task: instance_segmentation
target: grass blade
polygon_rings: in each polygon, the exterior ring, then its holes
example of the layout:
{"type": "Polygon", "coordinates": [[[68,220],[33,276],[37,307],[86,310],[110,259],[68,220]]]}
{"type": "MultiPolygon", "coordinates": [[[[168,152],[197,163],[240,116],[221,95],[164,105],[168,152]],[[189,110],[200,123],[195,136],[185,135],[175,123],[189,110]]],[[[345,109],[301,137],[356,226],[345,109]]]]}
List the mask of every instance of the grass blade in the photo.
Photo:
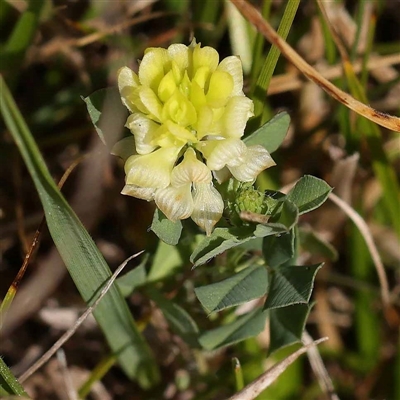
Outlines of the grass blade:
{"type": "Polygon", "coordinates": [[[23,388],[17,380],[4,362],[0,356],[0,397],[3,398],[2,396],[13,395],[28,397],[26,393],[23,388]]]}
{"type": "MultiPolygon", "coordinates": [[[[36,144],[1,75],[0,77],[1,93],[1,111],[7,126],[15,141],[21,153],[34,182],[42,203],[50,233],[60,254],[84,300],[90,305],[98,292],[111,276],[111,271],[88,233],[60,192],[52,179],[36,144]]],[[[158,370],[149,348],[135,325],[127,305],[117,287],[112,287],[94,313],[95,318],[102,329],[113,352],[118,358],[119,363],[127,375],[138,380],[141,386],[150,388],[158,379],[158,370]]]]}
{"type": "MultiPolygon", "coordinates": [[[[263,108],[264,110],[266,92],[280,55],[280,50],[274,45],[271,47],[257,80],[253,98],[255,109],[255,119],[259,122],[256,128],[265,123],[269,116],[263,116],[263,108]]],[[[288,34],[299,6],[300,0],[289,0],[288,2],[277,32],[284,40],[288,34]]]]}

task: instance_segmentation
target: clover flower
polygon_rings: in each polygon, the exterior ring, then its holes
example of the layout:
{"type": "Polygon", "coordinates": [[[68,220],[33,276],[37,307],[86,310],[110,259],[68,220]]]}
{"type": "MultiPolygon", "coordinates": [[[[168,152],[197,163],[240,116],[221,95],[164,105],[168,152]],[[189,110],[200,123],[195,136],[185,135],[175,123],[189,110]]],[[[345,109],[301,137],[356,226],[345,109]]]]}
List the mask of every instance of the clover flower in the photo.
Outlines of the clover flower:
{"type": "Polygon", "coordinates": [[[213,179],[220,183],[232,174],[240,182],[253,182],[261,171],[275,164],[267,150],[260,145],[247,147],[241,139],[247,121],[253,114],[253,102],[243,94],[243,73],[240,59],[234,55],[220,61],[216,50],[210,47],[202,47],[194,41],[189,46],[174,44],[166,48],[150,48],[146,50],[137,74],[127,67],[121,68],[118,73],[118,84],[122,101],[130,113],[125,126],[133,133],[133,138],[126,138],[117,144],[114,153],[125,155],[126,184],[121,193],[149,201],[154,200],[158,208],[172,221],[190,218],[209,235],[223,213],[224,203],[220,194],[213,185],[213,179]]]}

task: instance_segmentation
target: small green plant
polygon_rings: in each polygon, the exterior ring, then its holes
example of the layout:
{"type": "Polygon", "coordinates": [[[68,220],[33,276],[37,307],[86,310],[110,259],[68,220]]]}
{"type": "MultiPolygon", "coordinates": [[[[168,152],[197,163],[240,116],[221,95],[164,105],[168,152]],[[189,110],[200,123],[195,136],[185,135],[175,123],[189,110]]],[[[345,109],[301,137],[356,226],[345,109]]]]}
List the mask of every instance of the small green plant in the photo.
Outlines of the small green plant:
{"type": "MultiPolygon", "coordinates": [[[[149,201],[155,200],[156,208],[151,229],[169,247],[159,246],[149,273],[144,267],[141,286],[151,288],[154,280],[161,280],[173,272],[173,267],[165,274],[156,271],[170,268],[161,260],[168,254],[186,254],[190,248],[192,267],[197,267],[228,251],[221,276],[214,274],[215,281],[207,285],[199,285],[194,281],[196,295],[207,313],[220,311],[266,296],[264,305],[212,330],[200,333],[193,319],[186,315],[194,342],[209,350],[220,348],[256,335],[262,331],[268,316],[270,320],[271,352],[300,340],[311,305],[310,300],[315,276],[321,265],[296,265],[299,242],[298,217],[317,208],[327,199],[331,189],[324,181],[311,176],[302,177],[287,194],[271,190],[257,191],[256,179],[259,173],[275,164],[270,155],[283,141],[289,126],[290,119],[287,113],[281,113],[255,131],[244,136],[246,122],[253,114],[253,102],[242,93],[243,77],[240,58],[232,56],[220,61],[216,50],[193,43],[189,46],[177,44],[165,49],[149,49],[140,64],[138,75],[127,67],[120,69],[118,76],[119,93],[122,110],[125,106],[129,113],[125,126],[130,132],[116,144],[108,142],[108,134],[100,129],[102,107],[107,96],[118,96],[114,88],[98,91],[85,99],[92,120],[101,137],[125,163],[126,181],[121,193],[149,201]],[[189,220],[190,216],[197,228],[189,220]]],[[[189,332],[180,326],[180,333],[187,338],[189,332]]]]}
{"type": "Polygon", "coordinates": [[[70,340],[57,359],[65,376],[77,365],[91,373],[75,394],[65,378],[69,397],[88,398],[96,382],[102,380],[111,397],[216,399],[272,399],[336,397],[400,398],[398,322],[398,239],[400,234],[398,165],[399,153],[398,39],[393,1],[315,2],[305,5],[298,0],[282,2],[229,0],[133,2],[61,2],[39,0],[28,2],[2,2],[0,112],[2,116],[0,194],[1,284],[15,276],[0,304],[0,396],[55,397],[60,388],[48,384],[55,368],[41,368],[70,340]],[[86,310],[63,334],[49,321],[41,321],[47,307],[76,307],[76,289],[86,310]],[[312,370],[296,357],[327,338],[314,341],[304,328],[305,321],[314,335],[329,333],[330,340],[320,351],[327,371],[312,350],[308,355],[312,370]],[[114,157],[96,151],[103,144],[95,137],[80,95],[105,86],[110,77],[114,87],[96,91],[84,100],[98,134],[114,157]],[[54,344],[30,366],[21,351],[37,347],[37,341],[54,344]],[[75,285],[52,293],[54,273],[68,272],[75,285]],[[58,251],[63,262],[43,278],[46,261],[58,251]],[[99,329],[75,333],[90,313],[95,317],[99,329]],[[32,223],[43,210],[44,216],[29,247],[32,223]],[[323,260],[328,263],[316,281],[316,296],[312,296],[314,280],[323,260]],[[59,178],[62,183],[73,170],[64,198],[59,178]],[[324,202],[328,195],[332,204],[303,217],[324,202]],[[335,195],[324,181],[305,174],[311,172],[336,187],[335,195]],[[290,121],[286,106],[295,119],[282,149],[290,121]],[[132,258],[136,259],[122,276],[121,272],[132,258]],[[193,34],[204,45],[188,41],[193,34]],[[103,246],[111,242],[114,256],[103,246]],[[47,281],[36,291],[38,279],[47,281]],[[132,59],[144,54],[139,65],[132,59]]]}

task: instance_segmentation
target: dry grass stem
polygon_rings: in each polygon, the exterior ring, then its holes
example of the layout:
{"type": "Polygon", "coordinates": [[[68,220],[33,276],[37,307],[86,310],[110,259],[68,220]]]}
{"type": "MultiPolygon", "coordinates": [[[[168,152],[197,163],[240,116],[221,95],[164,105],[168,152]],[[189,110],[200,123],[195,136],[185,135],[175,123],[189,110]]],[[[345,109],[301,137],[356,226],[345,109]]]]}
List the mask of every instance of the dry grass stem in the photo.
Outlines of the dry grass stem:
{"type": "Polygon", "coordinates": [[[317,3],[327,25],[330,32],[332,36],[332,38],[338,50],[343,63],[348,62],[350,62],[348,54],[345,45],[342,40],[339,34],[331,22],[326,9],[322,1],[321,0],[317,0],[317,3]]]}
{"type": "Polygon", "coordinates": [[[394,131],[400,132],[400,118],[383,113],[368,106],[360,102],[347,93],[338,88],[333,84],[322,76],[318,71],[309,64],[284,40],[276,32],[255,8],[246,1],[240,0],[231,0],[243,15],[256,27],[259,32],[263,34],[270,43],[278,47],[282,54],[291,62],[309,79],[314,82],[334,98],[355,112],[380,125],[394,131]]]}
{"type": "Polygon", "coordinates": [[[365,241],[371,255],[379,280],[380,284],[381,294],[382,301],[385,307],[389,307],[391,302],[388,282],[385,270],[381,259],[374,242],[370,231],[367,224],[364,220],[355,210],[339,197],[332,193],[329,195],[329,199],[341,208],[345,212],[358,228],[365,241]]]}
{"type": "Polygon", "coordinates": [[[57,358],[60,368],[65,385],[67,393],[68,399],[71,400],[79,400],[78,397],[77,393],[73,385],[70,372],[69,372],[65,353],[62,348],[57,351],[57,358]]]}
{"type": "MultiPolygon", "coordinates": [[[[277,94],[288,91],[300,89],[304,84],[304,82],[298,74],[291,72],[272,77],[267,93],[269,95],[277,94]]],[[[400,64],[400,53],[398,54],[393,54],[382,56],[373,55],[369,58],[366,67],[369,71],[373,70],[400,64]]],[[[338,65],[326,66],[318,68],[318,72],[327,79],[334,79],[343,75],[343,70],[342,65],[338,65]]],[[[356,60],[352,65],[355,73],[360,73],[363,67],[361,60],[356,60]]]]}
{"type": "Polygon", "coordinates": [[[60,338],[50,349],[19,378],[20,383],[22,383],[30,376],[35,372],[51,358],[70,338],[76,331],[79,327],[86,319],[96,308],[102,299],[106,294],[111,287],[117,277],[121,272],[130,260],[139,256],[144,251],[142,251],[133,255],[128,258],[118,267],[102,290],[99,296],[93,304],[92,306],[88,307],[86,311],[80,316],[73,327],[72,327],[60,337],[60,338]]]}
{"type": "MultiPolygon", "coordinates": [[[[335,392],[332,381],[324,365],[320,354],[316,346],[312,346],[307,350],[307,354],[313,371],[317,378],[320,386],[323,391],[326,395],[328,399],[333,400],[339,400],[339,398],[335,392]]],[[[304,331],[302,337],[302,341],[304,345],[309,345],[313,343],[313,338],[309,335],[307,331],[304,331]]]]}
{"type": "Polygon", "coordinates": [[[263,391],[275,381],[287,368],[290,365],[301,355],[308,351],[309,348],[315,345],[317,345],[327,340],[329,338],[325,337],[304,346],[296,351],[280,362],[276,364],[252,382],[239,392],[238,392],[228,400],[253,400],[263,391]]]}

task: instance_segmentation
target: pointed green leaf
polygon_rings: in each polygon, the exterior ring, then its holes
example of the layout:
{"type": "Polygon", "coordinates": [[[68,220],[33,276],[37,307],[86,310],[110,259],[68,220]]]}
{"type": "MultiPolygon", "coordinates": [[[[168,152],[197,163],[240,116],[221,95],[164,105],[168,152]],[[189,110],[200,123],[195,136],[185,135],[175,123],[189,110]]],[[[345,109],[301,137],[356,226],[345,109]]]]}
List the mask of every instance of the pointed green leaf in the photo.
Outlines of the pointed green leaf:
{"type": "MultiPolygon", "coordinates": [[[[41,200],[44,210],[48,227],[55,244],[70,274],[82,297],[88,304],[92,304],[101,289],[111,276],[111,271],[92,239],[53,181],[39,150],[3,79],[0,74],[1,97],[0,101],[2,115],[19,149],[31,175],[41,200]]],[[[122,368],[129,377],[137,379],[142,387],[151,387],[159,378],[157,366],[149,348],[137,328],[127,305],[116,285],[112,287],[94,311],[94,316],[102,329],[112,350],[117,357],[122,368]]]]}
{"type": "Polygon", "coordinates": [[[112,87],[98,90],[87,97],[82,99],[86,104],[90,118],[100,138],[110,151],[111,150],[120,137],[127,119],[128,111],[121,101],[121,97],[117,88],[112,87]]]}
{"type": "Polygon", "coordinates": [[[227,346],[257,335],[263,331],[268,313],[267,312],[263,312],[259,309],[257,309],[252,312],[246,314],[240,317],[234,322],[209,331],[200,336],[199,341],[205,350],[213,350],[222,347],[227,346]]]}
{"type": "Polygon", "coordinates": [[[153,219],[152,224],[150,229],[158,236],[161,240],[170,245],[174,245],[178,244],[181,235],[182,229],[182,224],[180,220],[173,222],[168,219],[158,208],[156,208],[153,219]]]}
{"type": "Polygon", "coordinates": [[[277,235],[289,232],[286,226],[280,223],[267,223],[265,224],[258,224],[254,232],[254,236],[258,238],[263,238],[272,235],[277,235]]]}
{"type": "Polygon", "coordinates": [[[306,304],[297,304],[286,307],[270,310],[270,316],[269,320],[270,328],[270,346],[268,352],[269,354],[281,348],[301,341],[301,338],[310,309],[310,306],[306,304]]]}
{"type": "Polygon", "coordinates": [[[338,257],[338,253],[336,249],[328,242],[314,232],[310,229],[299,229],[299,234],[301,246],[304,250],[312,254],[313,256],[318,255],[327,258],[332,261],[336,261],[338,257]]]}
{"type": "Polygon", "coordinates": [[[149,288],[145,291],[156,304],[159,307],[170,326],[173,331],[192,347],[198,347],[198,338],[199,330],[197,324],[192,318],[182,307],[163,296],[160,292],[153,288],[149,288]]]}
{"type": "Polygon", "coordinates": [[[318,265],[304,266],[285,266],[275,269],[270,272],[270,285],[268,289],[268,295],[264,307],[266,309],[285,307],[294,304],[308,304],[312,291],[316,273],[323,264],[316,264],[318,265]]]}
{"type": "Polygon", "coordinates": [[[181,249],[176,246],[169,245],[160,240],[147,278],[147,282],[159,281],[172,274],[179,268],[183,265],[184,261],[180,252],[181,249]]]}
{"type": "Polygon", "coordinates": [[[294,244],[295,234],[293,228],[290,232],[275,236],[269,236],[265,238],[264,237],[262,249],[265,261],[268,266],[273,268],[283,264],[292,258],[294,254],[295,249],[294,244]]]}
{"type": "Polygon", "coordinates": [[[245,234],[241,233],[240,237],[238,230],[234,228],[216,228],[210,236],[204,238],[195,249],[190,257],[190,261],[194,263],[194,267],[201,265],[217,255],[229,249],[240,245],[256,237],[251,234],[251,229],[245,234]]]}
{"type": "Polygon", "coordinates": [[[129,272],[118,278],[117,277],[116,283],[123,297],[127,297],[132,294],[132,293],[136,288],[141,286],[146,283],[147,275],[145,266],[149,256],[147,253],[142,259],[141,263],[129,272]]]}
{"type": "Polygon", "coordinates": [[[268,283],[268,274],[265,266],[254,265],[246,268],[234,275],[222,281],[201,287],[195,288],[196,295],[204,308],[210,313],[215,311],[219,311],[226,308],[239,305],[262,296],[266,294],[268,283]]]}
{"type": "MultiPolygon", "coordinates": [[[[216,228],[210,236],[204,238],[195,249],[191,255],[190,260],[194,265],[196,267],[205,263],[214,257],[233,247],[240,246],[250,241],[272,235],[277,235],[288,232],[288,228],[283,223],[267,223],[265,224],[258,224],[255,226],[248,226],[247,229],[242,226],[240,230],[234,227],[228,228],[216,228]]],[[[292,219],[290,225],[296,218],[296,214],[291,214],[292,219]]]]}
{"type": "Polygon", "coordinates": [[[289,114],[285,112],[281,112],[274,116],[273,118],[243,140],[247,146],[256,145],[261,145],[267,149],[271,153],[278,149],[285,137],[289,128],[290,124],[290,118],[289,114]]]}
{"type": "Polygon", "coordinates": [[[317,208],[325,202],[329,195],[332,189],[324,180],[308,175],[304,175],[296,184],[292,190],[288,193],[287,198],[289,199],[298,207],[300,215],[313,210],[317,208]]]}
{"type": "Polygon", "coordinates": [[[279,218],[277,222],[284,225],[287,229],[288,231],[294,227],[297,224],[299,215],[299,210],[297,206],[293,202],[288,199],[286,199],[283,203],[279,218]]]}

